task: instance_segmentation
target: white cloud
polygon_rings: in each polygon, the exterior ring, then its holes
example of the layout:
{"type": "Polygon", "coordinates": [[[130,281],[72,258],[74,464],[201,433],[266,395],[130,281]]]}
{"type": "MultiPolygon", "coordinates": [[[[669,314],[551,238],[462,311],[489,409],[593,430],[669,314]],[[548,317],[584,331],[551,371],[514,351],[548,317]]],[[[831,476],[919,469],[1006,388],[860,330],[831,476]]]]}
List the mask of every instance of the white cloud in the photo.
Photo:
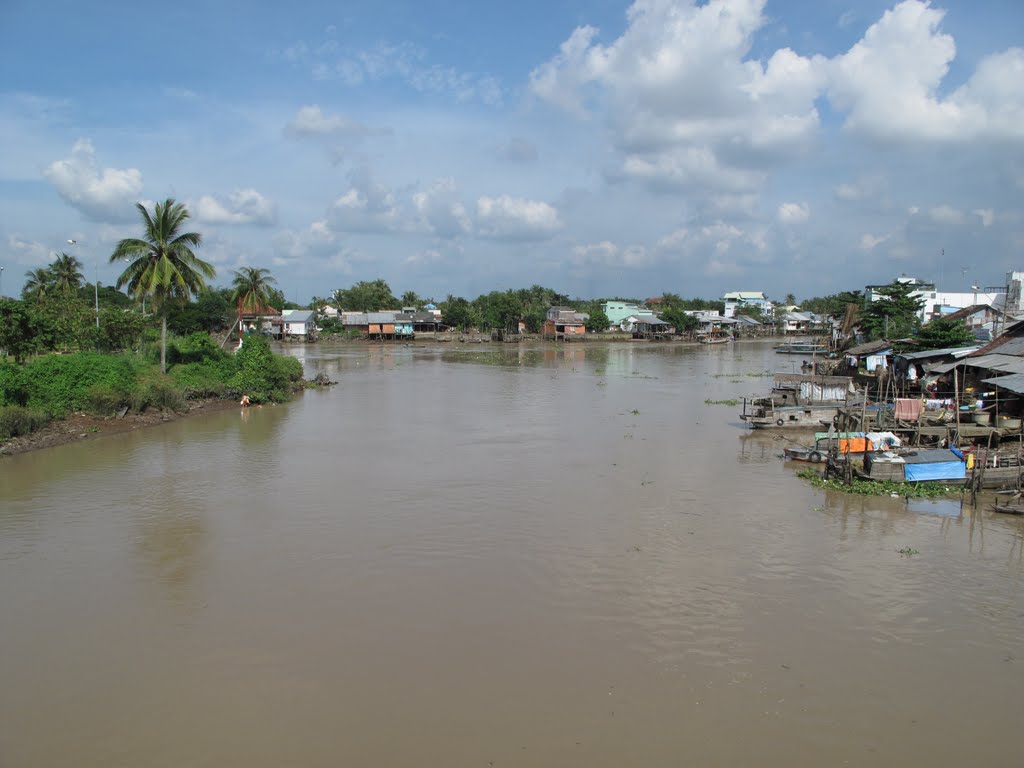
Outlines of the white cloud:
{"type": "Polygon", "coordinates": [[[809,218],[810,214],[809,209],[806,203],[796,203],[788,202],[780,204],[777,214],[779,221],[785,224],[794,224],[805,223],[809,218]]]}
{"type": "Polygon", "coordinates": [[[302,106],[285,128],[287,134],[296,137],[320,137],[342,135],[361,137],[370,132],[366,127],[341,115],[329,115],[324,113],[319,105],[302,106]]]}
{"type": "Polygon", "coordinates": [[[764,175],[750,170],[765,160],[803,151],[820,123],[814,102],[824,84],[824,70],[819,60],[803,57],[786,48],[774,52],[765,64],[747,57],[756,31],[764,24],[764,0],[717,0],[700,5],[690,0],[672,3],[661,0],[637,0],[628,11],[628,26],[620,37],[607,46],[596,43],[597,29],[579,26],[562,45],[558,54],[531,73],[530,88],[537,97],[582,116],[590,102],[607,108],[616,143],[623,154],[622,174],[657,186],[678,187],[713,184],[729,190],[759,185],[764,175]]]}
{"type": "MultiPolygon", "coordinates": [[[[28,239],[16,234],[10,234],[7,239],[7,249],[14,254],[16,263],[23,265],[41,266],[49,263],[52,259],[52,250],[42,243],[28,239]]],[[[8,274],[9,279],[17,279],[15,275],[8,274]]],[[[8,288],[8,294],[13,293],[8,288]]]]}
{"type": "Polygon", "coordinates": [[[643,245],[632,245],[621,247],[607,240],[597,243],[573,246],[571,254],[571,262],[576,267],[599,268],[616,268],[620,267],[631,268],[643,267],[651,264],[653,260],[651,255],[643,245]]]}
{"type": "Polygon", "coordinates": [[[544,240],[555,234],[562,226],[557,209],[547,203],[503,195],[496,198],[485,196],[480,197],[477,202],[477,221],[478,233],[481,237],[500,240],[544,240]]]}
{"type": "Polygon", "coordinates": [[[872,251],[879,245],[887,241],[892,237],[891,233],[883,235],[877,236],[867,233],[862,235],[860,244],[863,251],[872,251]]]}
{"type": "Polygon", "coordinates": [[[345,50],[333,39],[318,45],[311,45],[302,41],[278,51],[277,55],[289,63],[308,65],[313,79],[322,81],[338,80],[351,87],[391,79],[399,80],[418,92],[430,94],[447,94],[462,102],[474,100],[490,106],[501,106],[504,94],[500,81],[492,75],[462,70],[429,62],[427,50],[410,42],[394,44],[382,41],[371,47],[357,50],[345,50]]]}
{"type": "Polygon", "coordinates": [[[469,233],[473,227],[464,204],[457,199],[457,191],[454,179],[446,178],[435,181],[427,190],[413,193],[412,202],[421,225],[426,231],[443,238],[451,238],[469,233]]]}
{"type": "Polygon", "coordinates": [[[995,212],[991,209],[976,209],[971,212],[980,218],[981,222],[984,227],[989,227],[994,223],[995,217],[995,212]]]}
{"type": "Polygon", "coordinates": [[[202,222],[210,224],[246,224],[269,225],[276,221],[275,206],[272,202],[254,189],[242,189],[233,191],[225,201],[210,195],[202,196],[194,205],[196,218],[202,222]]]}
{"type": "Polygon", "coordinates": [[[954,225],[962,223],[964,219],[964,214],[959,210],[951,206],[945,204],[933,208],[928,212],[933,220],[939,223],[954,225]]]}
{"type": "Polygon", "coordinates": [[[406,228],[405,218],[397,197],[388,187],[373,180],[368,169],[361,168],[349,173],[350,188],[333,202],[329,216],[331,226],[336,230],[358,232],[391,232],[400,231],[406,228]]]}
{"type": "Polygon", "coordinates": [[[890,140],[937,139],[968,139],[986,136],[1021,138],[1024,134],[1024,50],[1016,48],[984,58],[968,82],[945,99],[938,93],[957,51],[953,37],[939,30],[945,12],[919,0],[906,0],[886,12],[849,51],[829,62],[829,96],[835,106],[848,112],[846,124],[851,130],[877,139],[890,140]]]}
{"type": "Polygon", "coordinates": [[[105,168],[100,171],[97,165],[95,149],[88,139],[80,139],[74,145],[68,158],[53,162],[44,171],[44,176],[56,189],[61,198],[91,219],[99,221],[115,221],[133,219],[138,215],[133,203],[138,202],[143,187],[142,172],[134,168],[123,169],[105,168]]]}

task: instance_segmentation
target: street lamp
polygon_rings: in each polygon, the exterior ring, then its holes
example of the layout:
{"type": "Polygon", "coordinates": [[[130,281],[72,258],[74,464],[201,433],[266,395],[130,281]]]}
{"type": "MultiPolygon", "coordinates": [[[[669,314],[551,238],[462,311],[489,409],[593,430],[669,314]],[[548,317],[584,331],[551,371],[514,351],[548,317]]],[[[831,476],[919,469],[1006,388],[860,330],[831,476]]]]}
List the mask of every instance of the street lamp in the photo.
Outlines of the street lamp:
{"type": "MultiPolygon", "coordinates": [[[[100,326],[99,315],[98,290],[98,259],[94,259],[94,285],[95,307],[95,311],[96,327],[98,332],[100,326]]],[[[67,239],[66,242],[71,245],[76,245],[80,244],[76,239],[67,239]]]]}
{"type": "Polygon", "coordinates": [[[3,296],[2,289],[2,280],[4,268],[3,266],[0,266],[0,298],[4,297],[3,296]]]}

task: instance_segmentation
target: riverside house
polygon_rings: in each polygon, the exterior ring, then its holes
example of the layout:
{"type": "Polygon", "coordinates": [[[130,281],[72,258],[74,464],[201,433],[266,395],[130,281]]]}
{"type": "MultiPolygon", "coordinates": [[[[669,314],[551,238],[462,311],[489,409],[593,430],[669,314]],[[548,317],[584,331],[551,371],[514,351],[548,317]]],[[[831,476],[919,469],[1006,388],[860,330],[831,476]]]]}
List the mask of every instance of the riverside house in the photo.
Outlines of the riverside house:
{"type": "Polygon", "coordinates": [[[569,307],[552,307],[548,309],[546,320],[545,320],[542,327],[542,337],[548,339],[563,340],[568,338],[584,336],[586,332],[586,322],[589,318],[588,314],[580,313],[569,307]]]}

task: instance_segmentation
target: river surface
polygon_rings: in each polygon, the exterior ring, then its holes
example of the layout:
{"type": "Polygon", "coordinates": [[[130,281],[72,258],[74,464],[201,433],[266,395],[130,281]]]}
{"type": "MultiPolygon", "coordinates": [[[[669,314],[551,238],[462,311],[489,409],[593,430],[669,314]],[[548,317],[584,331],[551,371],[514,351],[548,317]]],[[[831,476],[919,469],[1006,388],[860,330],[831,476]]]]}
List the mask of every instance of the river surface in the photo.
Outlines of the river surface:
{"type": "Polygon", "coordinates": [[[742,429],[738,407],[705,403],[766,391],[766,372],[800,362],[776,359],[767,343],[704,347],[645,344],[541,346],[313,346],[286,350],[340,383],[281,406],[207,414],[140,431],[2,459],[0,467],[0,766],[136,767],[427,766],[1024,766],[1024,527],[1016,518],[960,509],[959,503],[852,497],[814,490],[780,459],[782,441],[742,429]]]}

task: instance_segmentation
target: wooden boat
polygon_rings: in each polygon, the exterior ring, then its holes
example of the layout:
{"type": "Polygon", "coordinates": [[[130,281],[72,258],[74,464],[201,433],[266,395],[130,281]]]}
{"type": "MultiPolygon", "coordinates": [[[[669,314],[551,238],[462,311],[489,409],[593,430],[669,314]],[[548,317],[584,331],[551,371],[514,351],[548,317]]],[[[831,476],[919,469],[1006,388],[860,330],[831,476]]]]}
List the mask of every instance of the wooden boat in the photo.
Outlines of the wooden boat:
{"type": "Polygon", "coordinates": [[[1024,515],[1024,504],[997,504],[999,503],[993,505],[992,509],[996,512],[1005,514],[1024,515]]]}
{"type": "Polygon", "coordinates": [[[917,449],[904,452],[887,451],[865,454],[863,472],[857,473],[860,478],[867,480],[901,482],[940,482],[947,485],[963,485],[967,480],[966,466],[961,453],[950,449],[917,449]]]}
{"type": "Polygon", "coordinates": [[[723,344],[731,342],[731,336],[727,333],[723,331],[713,332],[698,335],[698,342],[702,344],[723,344]]]}
{"type": "Polygon", "coordinates": [[[774,352],[782,354],[793,354],[809,356],[829,354],[830,350],[827,345],[817,342],[787,342],[774,346],[774,352]]]}
{"type": "Polygon", "coordinates": [[[814,446],[797,445],[784,448],[783,452],[786,459],[814,463],[820,463],[828,457],[831,448],[835,448],[839,457],[844,460],[848,458],[862,458],[866,452],[874,448],[864,432],[816,432],[814,446]]]}
{"type": "Polygon", "coordinates": [[[818,430],[822,426],[836,423],[840,408],[845,407],[853,379],[847,377],[776,373],[774,379],[773,388],[768,396],[750,399],[744,398],[743,411],[739,417],[754,428],[797,428],[818,430]]]}

